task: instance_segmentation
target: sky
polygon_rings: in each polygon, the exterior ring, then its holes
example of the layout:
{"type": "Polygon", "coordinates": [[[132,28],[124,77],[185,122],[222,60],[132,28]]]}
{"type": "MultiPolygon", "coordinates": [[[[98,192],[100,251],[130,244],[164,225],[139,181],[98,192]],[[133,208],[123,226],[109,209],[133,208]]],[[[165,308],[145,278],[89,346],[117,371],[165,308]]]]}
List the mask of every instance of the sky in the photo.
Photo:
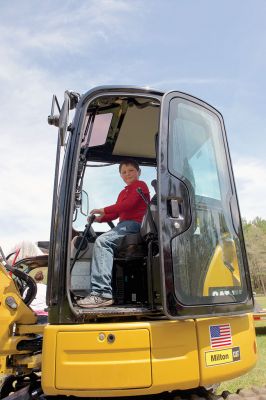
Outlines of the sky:
{"type": "Polygon", "coordinates": [[[1,177],[0,184],[0,244],[6,252],[16,243],[22,240],[49,240],[54,170],[57,136],[56,129],[47,124],[53,93],[62,102],[64,91],[68,89],[83,93],[96,86],[103,85],[127,85],[148,86],[165,91],[178,90],[197,96],[214,106],[223,114],[227,131],[242,217],[251,220],[258,216],[266,219],[266,164],[265,153],[266,145],[265,118],[266,66],[266,2],[262,0],[88,0],[79,1],[73,0],[16,0],[10,1],[0,0],[0,164],[1,177]]]}

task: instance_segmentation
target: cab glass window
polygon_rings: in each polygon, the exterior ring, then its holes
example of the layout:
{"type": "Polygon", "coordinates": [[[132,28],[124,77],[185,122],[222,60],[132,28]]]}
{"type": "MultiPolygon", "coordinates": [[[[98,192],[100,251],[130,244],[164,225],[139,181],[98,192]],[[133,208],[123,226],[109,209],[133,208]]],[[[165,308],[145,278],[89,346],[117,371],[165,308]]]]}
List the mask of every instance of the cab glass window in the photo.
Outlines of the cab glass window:
{"type": "Polygon", "coordinates": [[[82,146],[87,146],[92,147],[102,145],[106,142],[106,140],[111,123],[113,115],[112,113],[96,114],[91,113],[86,116],[85,123],[85,130],[82,141],[82,146]]]}
{"type": "Polygon", "coordinates": [[[172,238],[171,243],[176,298],[183,304],[208,304],[241,301],[245,299],[247,294],[244,266],[242,257],[239,237],[234,227],[230,209],[230,202],[234,194],[231,185],[223,135],[220,120],[216,115],[203,107],[175,97],[170,104],[168,167],[171,174],[185,183],[189,191],[192,217],[192,223],[188,230],[172,238]]]}

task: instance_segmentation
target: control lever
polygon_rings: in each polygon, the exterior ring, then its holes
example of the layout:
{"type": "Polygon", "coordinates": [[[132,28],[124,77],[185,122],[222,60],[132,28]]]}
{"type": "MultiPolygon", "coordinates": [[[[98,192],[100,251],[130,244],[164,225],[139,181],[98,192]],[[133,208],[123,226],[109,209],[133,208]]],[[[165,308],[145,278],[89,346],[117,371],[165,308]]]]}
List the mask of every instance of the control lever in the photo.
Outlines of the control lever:
{"type": "Polygon", "coordinates": [[[97,215],[93,214],[89,216],[88,220],[88,224],[86,224],[85,229],[82,235],[82,239],[80,242],[75,255],[71,264],[70,268],[70,272],[71,272],[79,255],[89,231],[90,231],[91,226],[94,221],[97,215]]]}
{"type": "Polygon", "coordinates": [[[141,188],[140,187],[136,189],[136,190],[142,198],[146,205],[149,207],[149,202],[147,198],[145,196],[141,188]]]}
{"type": "Polygon", "coordinates": [[[96,215],[94,214],[92,214],[88,217],[89,221],[88,222],[90,223],[86,225],[88,227],[89,224],[89,227],[90,228],[96,217],[96,215]]]}
{"type": "Polygon", "coordinates": [[[153,218],[150,206],[150,203],[144,194],[141,188],[137,188],[136,190],[138,193],[140,195],[147,206],[148,213],[150,221],[151,225],[152,223],[153,231],[156,232],[157,232],[157,228],[153,218]]]}

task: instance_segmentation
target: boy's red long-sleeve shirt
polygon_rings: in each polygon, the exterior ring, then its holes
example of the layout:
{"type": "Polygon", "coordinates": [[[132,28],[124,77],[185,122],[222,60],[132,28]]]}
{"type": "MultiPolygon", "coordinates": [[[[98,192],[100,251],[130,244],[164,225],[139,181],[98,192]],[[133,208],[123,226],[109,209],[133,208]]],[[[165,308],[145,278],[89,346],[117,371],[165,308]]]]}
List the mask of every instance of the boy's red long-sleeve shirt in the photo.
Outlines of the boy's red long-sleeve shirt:
{"type": "Polygon", "coordinates": [[[101,222],[109,222],[118,218],[120,222],[128,220],[132,220],[141,223],[142,220],[147,208],[147,206],[144,201],[140,195],[137,191],[138,188],[140,188],[144,194],[144,195],[149,202],[150,200],[149,190],[145,182],[138,180],[131,184],[126,186],[120,193],[115,204],[104,208],[104,215],[101,219],[101,222]]]}

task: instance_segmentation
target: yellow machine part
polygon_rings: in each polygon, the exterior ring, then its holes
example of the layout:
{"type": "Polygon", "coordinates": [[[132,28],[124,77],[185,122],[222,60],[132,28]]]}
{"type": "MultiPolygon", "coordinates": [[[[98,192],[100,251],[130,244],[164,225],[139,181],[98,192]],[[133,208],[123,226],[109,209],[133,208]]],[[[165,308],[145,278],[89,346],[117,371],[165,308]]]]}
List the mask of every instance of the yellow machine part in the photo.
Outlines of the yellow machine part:
{"type": "Polygon", "coordinates": [[[48,395],[105,396],[121,396],[154,394],[166,391],[190,389],[194,387],[205,386],[238,376],[254,366],[257,358],[254,328],[252,319],[250,315],[228,318],[208,318],[202,320],[137,322],[127,323],[109,323],[82,325],[46,326],[44,332],[42,371],[42,386],[44,393],[48,395]],[[213,356],[210,338],[210,326],[229,323],[232,337],[231,345],[219,350],[220,354],[213,356]],[[231,361],[230,354],[237,353],[231,361]]]}
{"type": "Polygon", "coordinates": [[[44,331],[42,378],[42,387],[45,394],[61,394],[83,396],[112,396],[140,395],[176,389],[176,382],[181,382],[180,388],[197,386],[199,381],[197,343],[195,323],[192,319],[183,323],[177,323],[173,321],[150,322],[114,323],[83,325],[47,326],[44,331]]]}
{"type": "Polygon", "coordinates": [[[236,250],[234,240],[223,240],[222,245],[218,245],[216,248],[208,269],[204,284],[203,293],[204,297],[209,295],[209,288],[214,288],[225,287],[227,288],[241,286],[240,276],[236,250]],[[231,271],[226,265],[226,263],[231,266],[231,271]]]}
{"type": "Polygon", "coordinates": [[[17,350],[17,346],[18,342],[24,339],[29,339],[29,337],[25,335],[15,335],[13,331],[18,324],[25,325],[35,324],[37,319],[35,314],[23,301],[11,276],[10,277],[5,268],[0,263],[0,375],[2,374],[7,375],[16,372],[16,367],[13,369],[7,366],[7,357],[13,355],[19,355],[21,358],[21,351],[17,350]],[[11,303],[7,300],[11,300],[14,308],[9,305],[11,303]]]}

